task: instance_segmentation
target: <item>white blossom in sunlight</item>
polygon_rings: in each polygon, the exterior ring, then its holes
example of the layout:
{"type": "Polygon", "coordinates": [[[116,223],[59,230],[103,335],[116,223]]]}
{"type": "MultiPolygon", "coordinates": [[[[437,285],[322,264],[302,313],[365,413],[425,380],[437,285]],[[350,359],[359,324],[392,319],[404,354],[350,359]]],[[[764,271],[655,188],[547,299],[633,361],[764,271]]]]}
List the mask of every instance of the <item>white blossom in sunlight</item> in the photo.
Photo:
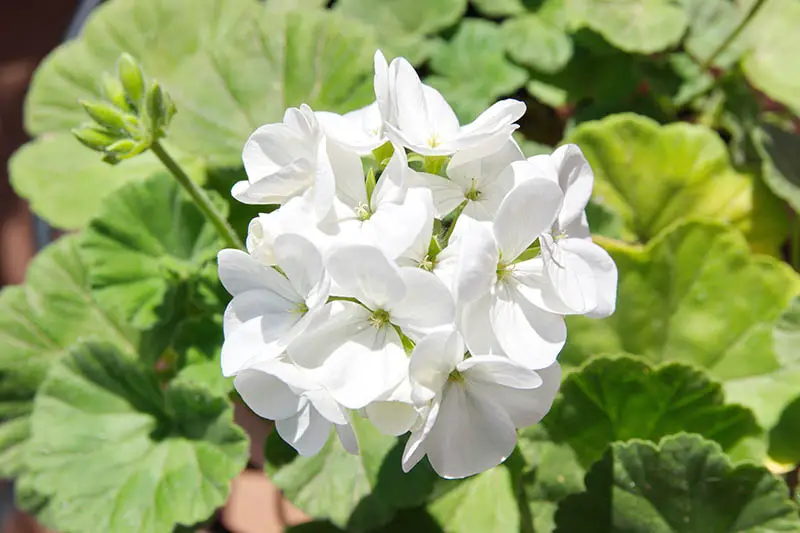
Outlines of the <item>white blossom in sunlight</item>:
{"type": "Polygon", "coordinates": [[[513,452],[517,439],[516,428],[529,426],[538,422],[549,410],[559,386],[561,373],[559,365],[555,363],[540,371],[533,371],[505,357],[490,355],[473,355],[465,359],[464,344],[457,332],[436,332],[421,340],[417,345],[411,357],[410,378],[415,399],[423,404],[423,415],[406,444],[402,462],[404,471],[408,471],[426,454],[436,473],[445,478],[460,478],[481,472],[504,461],[513,452]]]}
{"type": "Polygon", "coordinates": [[[250,221],[245,251],[223,250],[219,255],[219,277],[233,297],[225,313],[222,370],[254,413],[275,421],[278,434],[304,456],[319,452],[335,429],[345,450],[358,454],[356,431],[364,418],[382,434],[397,436],[411,431],[401,463],[406,472],[426,456],[441,477],[462,478],[502,463],[516,448],[517,429],[538,423],[550,408],[560,384],[561,372],[557,359],[567,336],[564,315],[609,316],[615,308],[617,272],[613,259],[591,240],[585,212],[593,184],[593,173],[578,147],[569,144],[550,154],[526,159],[511,136],[526,106],[509,99],[495,104],[463,127],[442,95],[422,82],[406,59],[398,58],[388,64],[379,50],[375,55],[374,103],[349,113],[314,112],[306,105],[287,110],[283,122],[261,126],[248,140],[242,153],[248,179],[233,186],[232,195],[245,203],[274,205],[250,221]]]}

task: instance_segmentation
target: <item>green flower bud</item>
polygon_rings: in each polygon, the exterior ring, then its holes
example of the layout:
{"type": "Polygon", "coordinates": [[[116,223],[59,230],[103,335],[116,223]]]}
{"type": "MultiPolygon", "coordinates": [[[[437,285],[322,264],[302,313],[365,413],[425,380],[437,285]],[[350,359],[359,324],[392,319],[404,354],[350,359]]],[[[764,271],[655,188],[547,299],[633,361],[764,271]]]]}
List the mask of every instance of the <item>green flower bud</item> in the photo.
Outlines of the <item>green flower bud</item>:
{"type": "Polygon", "coordinates": [[[117,108],[108,104],[101,102],[91,102],[81,100],[81,104],[92,119],[100,125],[114,132],[122,132],[126,129],[125,122],[125,114],[117,108]]]}
{"type": "Polygon", "coordinates": [[[125,111],[130,111],[132,110],[127,100],[124,88],[118,78],[115,77],[107,73],[103,73],[103,92],[107,99],[119,108],[125,111]]]}
{"type": "Polygon", "coordinates": [[[151,126],[154,138],[158,136],[158,131],[165,123],[166,114],[164,108],[164,93],[157,82],[153,82],[147,91],[145,99],[145,110],[151,126]]]}
{"type": "Polygon", "coordinates": [[[137,147],[137,143],[130,139],[122,139],[112,144],[107,147],[106,151],[113,154],[118,156],[122,156],[131,152],[137,147]]]}
{"type": "Polygon", "coordinates": [[[120,56],[117,64],[118,74],[120,80],[129,101],[134,104],[137,108],[141,108],[141,102],[143,98],[145,90],[144,75],[137,61],[130,54],[124,53],[120,56]]]}
{"type": "Polygon", "coordinates": [[[119,137],[106,130],[101,129],[93,124],[89,124],[71,130],[76,139],[89,148],[98,151],[105,151],[107,147],[118,141],[119,137]]]}

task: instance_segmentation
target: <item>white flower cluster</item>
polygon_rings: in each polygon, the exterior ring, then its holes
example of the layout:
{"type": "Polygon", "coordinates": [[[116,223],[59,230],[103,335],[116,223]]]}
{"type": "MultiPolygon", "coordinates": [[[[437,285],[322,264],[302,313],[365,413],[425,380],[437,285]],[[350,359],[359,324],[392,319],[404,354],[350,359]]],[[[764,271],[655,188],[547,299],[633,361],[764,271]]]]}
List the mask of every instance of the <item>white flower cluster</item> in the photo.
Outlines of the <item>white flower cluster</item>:
{"type": "Polygon", "coordinates": [[[334,426],[344,447],[355,454],[358,448],[351,422],[354,416],[367,418],[380,432],[395,436],[411,431],[401,463],[406,472],[425,455],[440,476],[460,479],[504,462],[516,446],[517,429],[537,423],[549,410],[560,383],[561,371],[556,359],[566,340],[565,314],[608,316],[615,308],[617,269],[609,255],[591,241],[584,211],[593,187],[593,174],[577,145],[564,145],[551,154],[526,159],[511,136],[526,108],[522,102],[506,99],[491,106],[472,123],[462,126],[440,92],[423,84],[410,64],[400,57],[388,64],[380,52],[375,54],[375,103],[345,115],[312,111],[307,105],[287,110],[282,123],[261,126],[248,140],[242,153],[248,180],[235,184],[232,195],[249,204],[280,204],[279,208],[250,222],[247,251],[224,250],[219,253],[219,278],[233,297],[225,313],[222,368],[249,407],[261,416],[275,421],[280,436],[305,456],[319,452],[334,426]]]}

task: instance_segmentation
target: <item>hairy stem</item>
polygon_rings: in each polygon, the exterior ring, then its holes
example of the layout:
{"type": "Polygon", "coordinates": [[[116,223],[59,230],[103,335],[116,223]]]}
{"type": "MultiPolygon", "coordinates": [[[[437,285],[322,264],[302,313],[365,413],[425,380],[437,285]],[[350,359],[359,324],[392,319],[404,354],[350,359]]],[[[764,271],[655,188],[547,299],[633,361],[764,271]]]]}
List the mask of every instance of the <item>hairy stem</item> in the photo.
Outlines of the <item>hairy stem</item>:
{"type": "Polygon", "coordinates": [[[197,185],[165,150],[159,142],[155,141],[150,148],[153,152],[186,191],[197,206],[223,239],[229,247],[245,250],[244,245],[225,217],[216,207],[202,188],[197,185]]]}

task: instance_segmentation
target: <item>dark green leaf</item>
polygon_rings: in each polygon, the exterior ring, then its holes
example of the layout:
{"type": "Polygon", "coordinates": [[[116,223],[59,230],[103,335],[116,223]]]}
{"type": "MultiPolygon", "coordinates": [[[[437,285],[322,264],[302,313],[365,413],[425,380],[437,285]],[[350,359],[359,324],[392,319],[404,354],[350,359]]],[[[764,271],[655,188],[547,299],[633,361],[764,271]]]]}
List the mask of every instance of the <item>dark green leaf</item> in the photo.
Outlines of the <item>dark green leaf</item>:
{"type": "Polygon", "coordinates": [[[760,430],[751,412],[741,406],[725,405],[722,387],[711,381],[703,372],[686,365],[673,363],[654,368],[642,361],[627,357],[595,359],[579,371],[570,374],[562,385],[560,397],[544,421],[554,442],[568,442],[586,468],[599,459],[607,446],[613,442],[635,438],[657,441],[664,436],[682,431],[697,433],[717,442],[727,450],[745,436],[759,434],[760,430]]]}
{"type": "Polygon", "coordinates": [[[600,462],[596,463],[586,477],[587,492],[567,498],[556,514],[557,533],[585,533],[589,523],[592,531],[611,533],[761,533],[796,532],[800,527],[796,506],[789,501],[785,484],[762,467],[746,464],[734,467],[715,443],[707,441],[696,435],[680,434],[664,438],[659,445],[635,440],[627,443],[614,443],[600,462]]]}

